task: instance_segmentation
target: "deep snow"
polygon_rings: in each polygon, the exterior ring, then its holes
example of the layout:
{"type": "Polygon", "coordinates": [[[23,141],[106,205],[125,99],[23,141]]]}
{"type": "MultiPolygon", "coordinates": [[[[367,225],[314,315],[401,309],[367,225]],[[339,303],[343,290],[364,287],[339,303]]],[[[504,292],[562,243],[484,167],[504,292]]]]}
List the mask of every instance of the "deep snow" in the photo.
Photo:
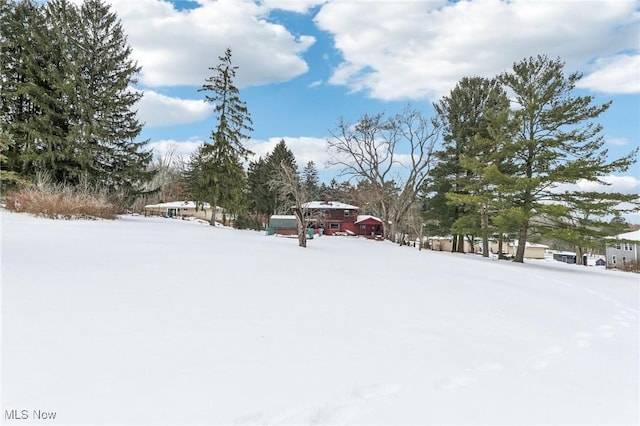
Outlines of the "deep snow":
{"type": "Polygon", "coordinates": [[[34,424],[34,409],[57,413],[45,424],[639,424],[639,275],[546,261],[531,261],[523,265],[471,256],[429,251],[351,237],[324,237],[312,239],[305,250],[295,240],[171,219],[125,216],[116,221],[53,221],[2,211],[2,424],[34,424]],[[13,420],[9,418],[24,411],[29,419],[13,420]]]}

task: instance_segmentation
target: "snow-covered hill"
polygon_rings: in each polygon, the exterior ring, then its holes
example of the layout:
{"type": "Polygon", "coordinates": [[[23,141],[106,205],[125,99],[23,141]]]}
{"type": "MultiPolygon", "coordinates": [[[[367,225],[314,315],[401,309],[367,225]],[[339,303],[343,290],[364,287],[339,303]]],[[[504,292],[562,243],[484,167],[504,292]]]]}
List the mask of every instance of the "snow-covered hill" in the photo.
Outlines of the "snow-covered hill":
{"type": "Polygon", "coordinates": [[[37,424],[37,410],[57,413],[44,424],[461,424],[639,424],[639,275],[544,261],[522,264],[417,249],[350,237],[323,237],[310,240],[307,249],[299,248],[295,240],[177,220],[127,216],[115,221],[51,221],[2,211],[2,424],[37,424]],[[25,409],[28,419],[14,421],[25,409]]]}

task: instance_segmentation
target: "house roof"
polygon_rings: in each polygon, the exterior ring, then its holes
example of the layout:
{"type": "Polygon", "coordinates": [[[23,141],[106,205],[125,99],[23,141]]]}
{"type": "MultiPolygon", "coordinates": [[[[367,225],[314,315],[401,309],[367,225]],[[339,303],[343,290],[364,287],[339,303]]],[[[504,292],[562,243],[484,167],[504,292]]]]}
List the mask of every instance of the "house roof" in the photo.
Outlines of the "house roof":
{"type": "Polygon", "coordinates": [[[368,215],[358,215],[356,220],[355,223],[356,224],[363,222],[367,220],[373,220],[382,223],[382,221],[381,219],[374,216],[368,215]]]}
{"type": "Polygon", "coordinates": [[[625,233],[620,234],[615,237],[618,239],[620,239],[634,241],[639,241],[640,243],[640,230],[635,230],[637,231],[633,231],[625,233]]]}
{"type": "Polygon", "coordinates": [[[270,216],[270,219],[291,219],[295,220],[296,218],[296,216],[294,215],[274,215],[270,216]]]}
{"type": "MultiPolygon", "coordinates": [[[[145,208],[151,208],[149,209],[158,208],[190,208],[195,209],[197,204],[193,201],[174,201],[172,202],[162,203],[147,205],[146,204],[145,208]]],[[[201,203],[200,206],[202,208],[207,209],[211,207],[209,203],[201,203]]]]}
{"type": "Polygon", "coordinates": [[[303,207],[309,209],[344,209],[355,210],[359,209],[359,207],[336,201],[312,201],[307,203],[303,204],[303,207]]]}

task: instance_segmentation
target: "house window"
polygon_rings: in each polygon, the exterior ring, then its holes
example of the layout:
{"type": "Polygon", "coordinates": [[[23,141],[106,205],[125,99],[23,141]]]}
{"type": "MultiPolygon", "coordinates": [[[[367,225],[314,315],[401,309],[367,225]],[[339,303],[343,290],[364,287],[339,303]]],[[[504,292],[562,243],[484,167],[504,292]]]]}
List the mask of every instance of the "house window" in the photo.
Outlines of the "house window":
{"type": "Polygon", "coordinates": [[[366,230],[366,225],[359,225],[359,228],[362,230],[366,230]]]}
{"type": "Polygon", "coordinates": [[[331,223],[330,225],[330,229],[333,230],[339,230],[340,228],[340,224],[338,223],[331,223]]]}
{"type": "Polygon", "coordinates": [[[627,261],[626,263],[627,259],[625,255],[624,257],[623,255],[622,260],[623,265],[626,265],[627,261]]]}
{"type": "Polygon", "coordinates": [[[612,264],[616,264],[616,257],[614,254],[612,257],[612,264]]]}
{"type": "Polygon", "coordinates": [[[344,216],[347,217],[350,215],[350,211],[348,210],[344,210],[344,216]]]}
{"type": "Polygon", "coordinates": [[[633,249],[631,243],[625,243],[625,250],[630,251],[634,250],[633,249]]]}
{"type": "Polygon", "coordinates": [[[616,244],[616,249],[620,250],[622,246],[620,241],[617,241],[616,244]]]}

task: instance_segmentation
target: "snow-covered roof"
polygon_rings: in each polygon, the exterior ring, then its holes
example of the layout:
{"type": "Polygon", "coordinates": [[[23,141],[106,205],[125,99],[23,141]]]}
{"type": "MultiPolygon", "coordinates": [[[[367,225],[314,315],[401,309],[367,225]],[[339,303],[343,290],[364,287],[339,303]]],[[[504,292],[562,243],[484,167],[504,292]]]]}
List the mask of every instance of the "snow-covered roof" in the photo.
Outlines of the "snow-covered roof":
{"type": "Polygon", "coordinates": [[[358,215],[355,223],[357,224],[358,223],[366,220],[371,219],[378,221],[382,223],[382,220],[379,218],[374,216],[368,215],[358,215]]]}
{"type": "Polygon", "coordinates": [[[303,207],[307,209],[359,209],[358,207],[344,203],[336,201],[313,201],[303,204],[303,207]]]}
{"type": "Polygon", "coordinates": [[[296,216],[294,215],[274,215],[270,216],[270,219],[296,219],[296,216]]]}
{"type": "Polygon", "coordinates": [[[637,231],[633,231],[625,233],[620,234],[615,238],[620,239],[634,241],[640,241],[640,230],[635,230],[637,231]]]}
{"type": "MultiPolygon", "coordinates": [[[[145,208],[153,209],[164,208],[188,208],[195,209],[197,204],[193,201],[174,201],[172,202],[162,203],[147,205],[146,204],[145,208]]],[[[202,208],[207,209],[211,208],[209,203],[203,203],[199,205],[202,208]]]]}

